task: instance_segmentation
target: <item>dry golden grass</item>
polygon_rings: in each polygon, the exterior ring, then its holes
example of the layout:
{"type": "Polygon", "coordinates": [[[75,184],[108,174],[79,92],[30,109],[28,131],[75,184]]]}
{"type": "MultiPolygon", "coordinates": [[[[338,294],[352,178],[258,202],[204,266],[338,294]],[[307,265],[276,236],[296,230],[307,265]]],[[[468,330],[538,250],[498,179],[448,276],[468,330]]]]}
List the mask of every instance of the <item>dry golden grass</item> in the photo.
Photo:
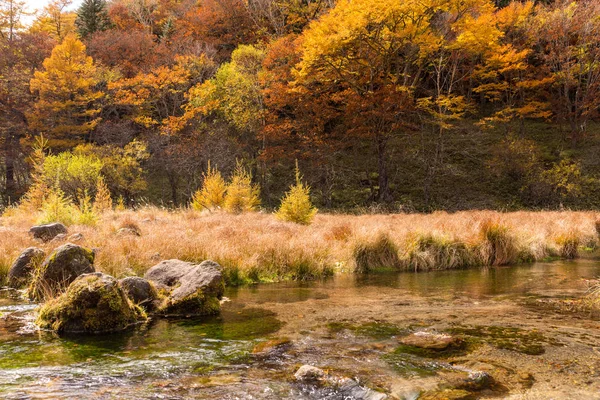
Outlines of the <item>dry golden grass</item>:
{"type": "MultiPolygon", "coordinates": [[[[561,249],[565,244],[597,242],[596,224],[598,214],[593,212],[524,212],[502,213],[490,211],[473,211],[453,213],[374,215],[353,216],[349,215],[318,214],[310,226],[278,221],[272,214],[258,213],[246,213],[239,215],[219,213],[208,214],[190,210],[169,211],[153,207],[105,213],[95,227],[74,225],[69,228],[69,234],[82,233],[85,238],[79,244],[98,249],[96,263],[97,269],[116,276],[141,275],[160,260],[174,258],[191,261],[212,259],[225,266],[227,281],[232,284],[254,281],[271,281],[285,279],[308,279],[329,275],[335,270],[350,270],[354,269],[353,252],[359,246],[373,242],[384,233],[398,249],[400,258],[408,261],[416,235],[450,238],[452,244],[462,243],[469,249],[486,249],[491,265],[516,261],[518,256],[501,247],[503,254],[489,255],[489,248],[501,249],[482,241],[482,231],[489,228],[490,221],[504,227],[510,240],[503,236],[519,255],[518,260],[526,261],[539,260],[569,251],[569,257],[573,249],[561,249]],[[117,235],[118,228],[131,225],[139,227],[141,236],[117,235]]],[[[62,243],[38,244],[27,233],[37,216],[12,214],[0,218],[0,280],[11,263],[24,248],[35,245],[49,251],[62,243]]],[[[457,253],[442,246],[425,246],[420,251],[434,251],[440,247],[454,258],[457,253]]],[[[451,268],[465,264],[454,259],[437,268],[451,268]]],[[[438,255],[420,254],[434,260],[440,259],[438,255]]],[[[437,267],[429,264],[427,269],[437,267]]]]}

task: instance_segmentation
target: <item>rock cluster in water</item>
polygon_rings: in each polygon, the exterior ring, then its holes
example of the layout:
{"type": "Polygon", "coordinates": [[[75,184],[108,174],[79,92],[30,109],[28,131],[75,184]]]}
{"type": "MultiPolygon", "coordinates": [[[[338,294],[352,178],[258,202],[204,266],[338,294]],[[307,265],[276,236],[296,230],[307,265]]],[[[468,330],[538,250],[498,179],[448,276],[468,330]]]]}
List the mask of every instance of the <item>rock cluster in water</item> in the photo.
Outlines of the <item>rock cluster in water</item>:
{"type": "MultiPolygon", "coordinates": [[[[57,248],[42,262],[44,251],[33,247],[24,250],[14,263],[9,272],[9,284],[16,288],[28,285],[28,295],[32,300],[43,301],[36,323],[42,328],[64,333],[95,333],[119,331],[146,320],[148,312],[163,316],[176,316],[183,317],[212,315],[220,313],[220,303],[224,290],[222,268],[216,263],[208,260],[198,264],[175,260],[164,261],[151,268],[144,277],[128,277],[118,280],[109,275],[96,272],[94,266],[95,252],[70,242],[57,248]]],[[[51,241],[50,234],[41,234],[45,241],[51,241]]],[[[43,232],[46,226],[42,226],[34,232],[43,232]]],[[[50,228],[56,233],[61,229],[50,228]]]]}
{"type": "Polygon", "coordinates": [[[42,305],[36,322],[42,328],[61,332],[78,333],[89,332],[93,333],[118,331],[123,330],[138,322],[146,320],[147,316],[143,310],[131,301],[117,280],[111,276],[98,272],[81,275],[72,282],[64,293],[42,305]]]}

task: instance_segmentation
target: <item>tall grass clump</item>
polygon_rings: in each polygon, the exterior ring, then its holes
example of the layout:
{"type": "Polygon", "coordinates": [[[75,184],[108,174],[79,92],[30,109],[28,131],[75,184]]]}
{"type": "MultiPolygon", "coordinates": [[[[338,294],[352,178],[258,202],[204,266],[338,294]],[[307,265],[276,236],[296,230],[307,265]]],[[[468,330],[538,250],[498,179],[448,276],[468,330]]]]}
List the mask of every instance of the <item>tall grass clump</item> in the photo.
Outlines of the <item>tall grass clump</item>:
{"type": "Polygon", "coordinates": [[[280,208],[276,213],[278,219],[305,225],[309,225],[317,212],[317,210],[312,204],[310,200],[310,187],[303,184],[301,175],[299,169],[297,160],[296,159],[295,174],[295,184],[291,186],[289,191],[287,192],[282,200],[280,208]]]}
{"type": "Polygon", "coordinates": [[[361,274],[377,271],[396,270],[400,268],[401,264],[397,247],[387,234],[381,233],[375,240],[369,241],[358,241],[353,248],[352,257],[354,264],[354,272],[361,274]]]}
{"type": "Polygon", "coordinates": [[[439,235],[427,234],[414,235],[408,246],[409,250],[405,261],[407,268],[415,271],[442,270],[451,269],[466,268],[477,264],[477,258],[471,249],[464,243],[458,240],[439,235]]]}
{"type": "Polygon", "coordinates": [[[227,185],[220,173],[216,168],[212,168],[209,161],[207,172],[204,174],[203,179],[202,188],[196,191],[193,196],[191,204],[192,209],[200,211],[205,210],[213,211],[222,208],[224,204],[227,185]]]}
{"type": "Polygon", "coordinates": [[[506,265],[514,263],[519,259],[519,250],[514,236],[512,235],[508,226],[489,220],[487,220],[482,223],[480,230],[480,237],[481,241],[479,246],[481,261],[484,266],[493,266],[506,265]]]}
{"type": "Polygon", "coordinates": [[[556,237],[556,242],[559,246],[559,253],[562,258],[569,259],[574,259],[578,257],[579,253],[579,246],[581,241],[579,232],[572,230],[571,231],[564,233],[556,237]]]}
{"type": "Polygon", "coordinates": [[[224,200],[224,206],[225,210],[231,213],[238,214],[245,212],[256,210],[260,204],[260,191],[258,186],[252,183],[252,174],[244,168],[240,163],[238,163],[230,182],[227,187],[224,200]]]}

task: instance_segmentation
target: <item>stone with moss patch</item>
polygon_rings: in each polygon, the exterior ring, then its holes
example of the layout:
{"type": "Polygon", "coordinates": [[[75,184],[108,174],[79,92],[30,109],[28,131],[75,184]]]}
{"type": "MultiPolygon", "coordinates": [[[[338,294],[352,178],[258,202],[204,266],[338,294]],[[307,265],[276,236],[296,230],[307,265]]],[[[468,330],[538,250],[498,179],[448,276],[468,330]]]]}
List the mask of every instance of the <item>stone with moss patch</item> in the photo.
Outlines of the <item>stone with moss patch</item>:
{"type": "Polygon", "coordinates": [[[158,292],[151,282],[141,277],[132,276],[121,279],[119,283],[126,293],[130,300],[148,310],[154,309],[159,296],[158,292]]]}
{"type": "Polygon", "coordinates": [[[47,329],[62,333],[103,333],[123,330],[147,318],[145,313],[142,309],[131,302],[117,280],[111,276],[100,273],[91,273],[82,275],[72,282],[67,291],[58,297],[47,302],[41,308],[36,323],[43,329],[47,329]]]}
{"type": "Polygon", "coordinates": [[[49,256],[45,260],[34,272],[33,279],[29,289],[29,295],[32,300],[42,300],[53,297],[57,294],[63,292],[79,275],[95,272],[95,269],[93,265],[95,256],[94,251],[74,244],[68,243],[59,247],[49,256]]]}
{"type": "Polygon", "coordinates": [[[201,316],[218,314],[220,310],[220,301],[224,292],[224,283],[222,269],[216,262],[207,260],[198,265],[195,265],[177,260],[164,261],[152,268],[146,273],[145,277],[154,282],[160,288],[168,293],[167,298],[163,301],[158,310],[160,314],[171,316],[201,316]]]}

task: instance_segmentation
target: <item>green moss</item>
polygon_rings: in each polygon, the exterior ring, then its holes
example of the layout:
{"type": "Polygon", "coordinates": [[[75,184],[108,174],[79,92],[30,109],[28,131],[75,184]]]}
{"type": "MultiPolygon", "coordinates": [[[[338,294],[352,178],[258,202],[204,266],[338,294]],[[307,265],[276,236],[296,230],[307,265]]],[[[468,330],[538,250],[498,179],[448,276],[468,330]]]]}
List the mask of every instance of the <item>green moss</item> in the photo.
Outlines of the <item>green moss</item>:
{"type": "Polygon", "coordinates": [[[193,293],[181,299],[176,300],[170,297],[167,297],[160,306],[158,312],[161,314],[172,316],[180,316],[193,315],[200,316],[217,315],[220,311],[220,301],[215,297],[205,295],[201,288],[193,293]]]}
{"type": "Polygon", "coordinates": [[[330,332],[334,333],[338,333],[344,330],[348,330],[358,335],[370,337],[376,339],[386,339],[406,333],[406,330],[395,325],[383,322],[372,322],[356,325],[340,322],[332,322],[327,325],[330,332]]]}
{"type": "Polygon", "coordinates": [[[432,349],[403,344],[397,347],[394,352],[397,354],[409,354],[420,357],[427,358],[447,358],[465,355],[473,348],[463,341],[460,345],[451,345],[444,349],[432,349]]]}
{"type": "Polygon", "coordinates": [[[539,355],[545,353],[544,344],[549,342],[540,332],[534,330],[530,331],[525,331],[518,328],[495,326],[477,326],[473,327],[458,327],[450,329],[450,333],[466,335],[478,342],[484,342],[500,349],[510,350],[529,355],[539,355]]]}
{"type": "Polygon", "coordinates": [[[43,329],[47,329],[59,332],[96,332],[117,331],[125,329],[135,323],[147,319],[146,314],[141,308],[132,304],[112,276],[108,281],[97,275],[90,275],[79,279],[69,286],[68,290],[58,297],[47,302],[40,308],[36,323],[43,329]]]}

